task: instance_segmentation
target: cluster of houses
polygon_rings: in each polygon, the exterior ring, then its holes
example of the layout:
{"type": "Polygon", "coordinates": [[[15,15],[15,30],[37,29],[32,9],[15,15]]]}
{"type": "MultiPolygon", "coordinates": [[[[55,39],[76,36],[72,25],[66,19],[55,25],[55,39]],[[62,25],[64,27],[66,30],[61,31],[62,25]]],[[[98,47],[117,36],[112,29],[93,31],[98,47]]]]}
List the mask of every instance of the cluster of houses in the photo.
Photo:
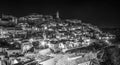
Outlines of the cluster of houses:
{"type": "MultiPolygon", "coordinates": [[[[55,19],[51,16],[47,15],[43,15],[34,14],[18,18],[10,16],[3,16],[4,19],[11,18],[11,19],[6,22],[13,23],[15,24],[11,27],[7,26],[7,27],[1,25],[0,32],[0,41],[3,41],[1,42],[0,43],[0,65],[20,65],[33,65],[37,64],[40,65],[50,65],[46,62],[42,62],[49,59],[53,59],[54,56],[51,56],[51,54],[61,53],[65,54],[66,51],[69,50],[73,49],[78,48],[86,47],[93,43],[97,41],[104,41],[109,44],[109,40],[114,38],[114,36],[110,34],[105,34],[96,27],[93,26],[89,24],[82,23],[81,20],[72,20],[66,19],[68,20],[61,20],[57,15],[57,18],[55,19]]],[[[1,17],[0,22],[4,23],[2,22],[5,22],[1,20],[3,20],[1,17]]],[[[52,60],[48,61],[51,62],[51,61],[52,60]]]]}

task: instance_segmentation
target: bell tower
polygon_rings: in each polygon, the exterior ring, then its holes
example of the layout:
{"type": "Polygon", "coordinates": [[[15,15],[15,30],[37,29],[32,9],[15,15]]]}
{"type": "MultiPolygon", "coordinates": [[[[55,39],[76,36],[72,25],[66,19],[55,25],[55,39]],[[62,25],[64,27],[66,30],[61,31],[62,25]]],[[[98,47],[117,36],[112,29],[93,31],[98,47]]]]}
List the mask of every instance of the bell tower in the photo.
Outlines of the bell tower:
{"type": "Polygon", "coordinates": [[[59,19],[60,18],[59,15],[59,11],[57,11],[56,14],[56,18],[59,19]]]}

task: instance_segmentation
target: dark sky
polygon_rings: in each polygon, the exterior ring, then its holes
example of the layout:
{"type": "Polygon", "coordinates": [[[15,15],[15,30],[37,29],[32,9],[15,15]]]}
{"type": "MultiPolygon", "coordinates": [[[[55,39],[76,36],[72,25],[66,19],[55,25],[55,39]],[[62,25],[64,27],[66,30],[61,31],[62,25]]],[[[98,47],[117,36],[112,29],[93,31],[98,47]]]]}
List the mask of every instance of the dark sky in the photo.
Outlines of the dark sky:
{"type": "Polygon", "coordinates": [[[31,13],[34,13],[55,15],[56,11],[59,11],[60,15],[61,18],[74,19],[80,19],[86,22],[86,23],[90,23],[94,25],[96,25],[100,27],[120,27],[119,20],[120,22],[120,12],[119,8],[120,9],[119,5],[120,3],[117,1],[112,0],[104,1],[74,1],[76,0],[70,1],[72,0],[67,1],[63,0],[65,1],[51,1],[51,2],[46,0],[42,1],[43,0],[38,1],[34,0],[31,1],[27,0],[23,1],[21,0],[18,0],[14,1],[8,1],[0,2],[0,14],[8,14],[13,15],[18,17],[27,15],[31,13]]]}

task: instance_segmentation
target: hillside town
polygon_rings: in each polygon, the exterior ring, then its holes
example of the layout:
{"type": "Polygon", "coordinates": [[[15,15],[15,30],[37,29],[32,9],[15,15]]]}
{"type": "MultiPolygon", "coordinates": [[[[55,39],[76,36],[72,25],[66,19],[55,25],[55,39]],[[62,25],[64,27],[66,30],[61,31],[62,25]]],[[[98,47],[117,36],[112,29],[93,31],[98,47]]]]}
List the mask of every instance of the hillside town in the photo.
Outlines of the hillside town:
{"type": "Polygon", "coordinates": [[[74,19],[62,19],[59,17],[59,13],[57,11],[57,13],[56,17],[55,17],[48,15],[33,14],[18,18],[10,15],[2,15],[0,19],[0,65],[99,65],[100,62],[102,62],[101,58],[98,58],[97,56],[100,51],[104,48],[112,45],[111,40],[115,38],[115,35],[109,34],[111,33],[102,32],[98,27],[91,24],[82,22],[82,20],[74,19]]]}

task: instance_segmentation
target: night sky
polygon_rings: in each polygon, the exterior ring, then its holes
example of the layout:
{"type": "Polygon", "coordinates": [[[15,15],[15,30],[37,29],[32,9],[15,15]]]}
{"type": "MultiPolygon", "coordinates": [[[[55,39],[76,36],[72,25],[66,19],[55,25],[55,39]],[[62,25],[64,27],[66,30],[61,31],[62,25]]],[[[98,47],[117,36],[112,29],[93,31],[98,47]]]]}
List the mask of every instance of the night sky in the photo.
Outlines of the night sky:
{"type": "Polygon", "coordinates": [[[3,14],[7,14],[19,17],[22,16],[29,15],[27,14],[35,13],[51,15],[55,16],[56,12],[59,11],[60,15],[61,18],[66,19],[78,19],[82,20],[87,23],[92,23],[90,24],[97,25],[99,27],[107,27],[111,28],[116,27],[120,27],[119,20],[120,22],[120,12],[119,8],[120,9],[119,5],[120,3],[117,1],[112,0],[104,1],[74,1],[76,0],[70,1],[72,0],[67,1],[63,0],[65,1],[51,1],[51,2],[46,0],[42,1],[41,0],[39,1],[32,0],[32,1],[27,0],[23,1],[21,0],[17,0],[15,1],[8,1],[0,2],[0,15],[3,14]]]}

